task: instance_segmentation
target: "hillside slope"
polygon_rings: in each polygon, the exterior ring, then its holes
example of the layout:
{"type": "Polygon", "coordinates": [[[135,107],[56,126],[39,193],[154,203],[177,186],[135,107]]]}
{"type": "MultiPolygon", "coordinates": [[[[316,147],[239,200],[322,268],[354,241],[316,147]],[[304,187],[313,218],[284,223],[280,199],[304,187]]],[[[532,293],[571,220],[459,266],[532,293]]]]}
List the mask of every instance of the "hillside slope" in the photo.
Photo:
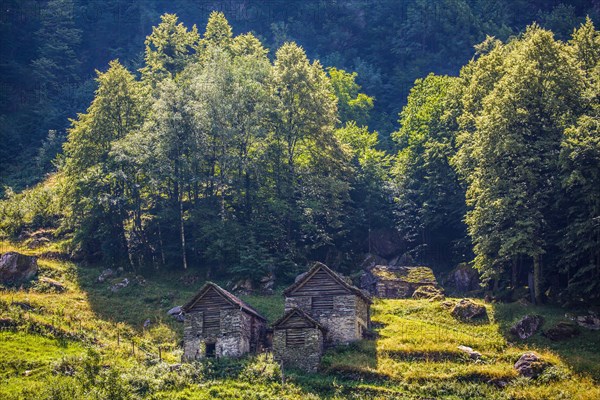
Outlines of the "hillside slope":
{"type": "MultiPolygon", "coordinates": [[[[567,342],[552,342],[539,334],[524,342],[515,343],[507,332],[510,325],[527,313],[543,314],[547,327],[564,318],[564,311],[551,308],[535,308],[519,305],[486,304],[490,321],[474,325],[456,321],[440,303],[423,300],[378,300],[372,308],[376,339],[329,351],[324,358],[319,374],[305,374],[295,371],[285,371],[285,385],[281,385],[281,371],[268,355],[187,365],[179,365],[182,326],[166,315],[168,308],[183,303],[203,282],[194,274],[178,275],[157,273],[144,279],[125,273],[101,283],[96,281],[103,268],[79,266],[70,262],[40,257],[40,274],[63,283],[68,289],[61,294],[39,280],[18,289],[1,288],[0,300],[0,399],[62,399],[83,398],[106,399],[206,399],[217,398],[240,399],[315,399],[319,398],[390,399],[404,398],[471,399],[600,399],[600,332],[586,331],[567,342]],[[512,364],[527,350],[534,350],[553,365],[536,381],[517,376],[512,364]],[[470,346],[483,354],[482,360],[474,362],[456,348],[460,345],[470,346]],[[128,277],[130,285],[115,292],[108,288],[128,277]]],[[[284,309],[281,295],[267,297],[249,296],[244,298],[273,321],[284,309]]],[[[32,254],[57,256],[56,249],[48,247],[34,250],[17,249],[32,254]]],[[[15,248],[2,244],[3,252],[15,248]]]]}

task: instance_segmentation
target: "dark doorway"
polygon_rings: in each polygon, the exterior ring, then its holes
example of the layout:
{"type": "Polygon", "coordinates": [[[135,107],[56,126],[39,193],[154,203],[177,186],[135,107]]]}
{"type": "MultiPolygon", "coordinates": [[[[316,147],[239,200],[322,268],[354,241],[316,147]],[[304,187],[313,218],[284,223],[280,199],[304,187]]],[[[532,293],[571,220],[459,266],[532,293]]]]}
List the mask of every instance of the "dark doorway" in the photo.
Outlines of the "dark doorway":
{"type": "Polygon", "coordinates": [[[215,358],[216,356],[216,343],[206,343],[206,351],[205,356],[208,358],[215,358]]]}

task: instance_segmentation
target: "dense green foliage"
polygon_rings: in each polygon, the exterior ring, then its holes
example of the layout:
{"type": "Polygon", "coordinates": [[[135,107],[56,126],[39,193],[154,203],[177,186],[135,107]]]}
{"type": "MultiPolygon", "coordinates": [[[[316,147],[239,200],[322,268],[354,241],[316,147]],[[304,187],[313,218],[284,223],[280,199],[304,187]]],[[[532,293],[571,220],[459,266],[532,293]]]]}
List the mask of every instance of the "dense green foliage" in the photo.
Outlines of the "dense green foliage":
{"type": "MultiPolygon", "coordinates": [[[[94,69],[102,69],[111,60],[118,59],[133,72],[147,64],[168,62],[187,47],[195,47],[199,38],[193,32],[173,45],[164,59],[144,57],[144,41],[163,13],[176,13],[186,25],[204,24],[212,10],[222,11],[231,22],[235,33],[252,31],[270,50],[270,57],[287,40],[301,44],[311,58],[320,58],[324,65],[358,73],[357,79],[365,92],[376,99],[369,125],[382,135],[382,142],[390,147],[388,136],[395,128],[395,117],[405,103],[407,94],[415,79],[424,77],[431,72],[455,75],[472,54],[472,46],[493,35],[503,40],[519,32],[534,21],[553,31],[562,39],[568,38],[573,28],[588,14],[597,21],[598,9],[594,2],[579,0],[404,0],[296,1],[230,0],[226,1],[164,0],[4,0],[0,28],[0,130],[0,183],[20,189],[37,181],[51,168],[51,157],[32,164],[42,142],[50,130],[58,132],[60,139],[68,125],[67,118],[74,118],[88,106],[94,91],[94,69]]],[[[176,64],[163,66],[169,68],[181,68],[180,60],[172,59],[176,64]]],[[[154,50],[154,44],[150,41],[145,44],[154,50]]]]}
{"type": "MultiPolygon", "coordinates": [[[[484,2],[472,2],[462,12],[478,24],[474,32],[497,33],[500,38],[471,36],[483,40],[458,76],[430,75],[416,80],[406,100],[399,91],[384,94],[372,87],[373,69],[353,67],[359,74],[309,60],[303,48],[289,39],[290,25],[274,24],[274,43],[254,33],[236,34],[223,13],[213,11],[202,34],[194,24],[190,29],[174,14],[165,14],[146,39],[144,55],[137,62],[112,60],[105,72],[97,72],[95,96],[86,111],[72,120],[61,155],[53,160],[57,170],[50,180],[18,195],[6,188],[6,200],[0,203],[1,234],[13,238],[48,227],[67,240],[72,252],[89,260],[124,266],[138,272],[169,268],[199,268],[209,277],[248,278],[256,282],[269,273],[288,280],[313,260],[320,260],[346,272],[355,272],[365,253],[371,250],[371,232],[395,227],[403,241],[396,254],[447,271],[459,263],[471,262],[498,296],[505,296],[531,285],[538,303],[547,297],[567,303],[599,299],[600,271],[600,156],[598,130],[600,35],[589,18],[577,27],[577,7],[558,6],[537,16],[557,34],[534,22],[521,34],[501,41],[513,28],[496,24],[509,14],[483,25],[484,2]],[[383,101],[388,108],[406,102],[400,114],[399,129],[391,134],[392,146],[372,127],[386,128],[381,119],[388,111],[376,107],[383,101]]],[[[40,56],[33,64],[59,99],[62,79],[78,79],[73,50],[82,35],[68,11],[79,9],[70,0],[52,0],[44,10],[40,34],[49,39],[40,45],[40,56]],[[63,34],[47,33],[55,19],[63,34]],[[69,64],[59,75],[56,67],[69,64]]],[[[42,144],[34,164],[41,169],[58,149],[63,135],[55,129],[42,144]]],[[[431,5],[408,2],[404,33],[410,38],[419,22],[418,11],[431,5]]],[[[456,41],[444,47],[432,28],[436,54],[428,40],[420,44],[441,58],[459,52],[456,41]]],[[[432,10],[443,21],[438,30],[454,29],[453,6],[432,10]]],[[[391,48],[396,55],[415,55],[414,43],[398,39],[391,48]]],[[[392,4],[383,1],[368,14],[377,17],[392,4]]],[[[330,65],[346,56],[329,54],[322,58],[330,65]]],[[[50,119],[60,116],[40,105],[37,109],[50,119]]],[[[395,73],[411,74],[408,64],[399,63],[395,73]]],[[[348,12],[348,4],[333,13],[348,12]]],[[[58,101],[52,105],[67,110],[58,101]]],[[[16,112],[10,118],[26,117],[16,112]]]]}

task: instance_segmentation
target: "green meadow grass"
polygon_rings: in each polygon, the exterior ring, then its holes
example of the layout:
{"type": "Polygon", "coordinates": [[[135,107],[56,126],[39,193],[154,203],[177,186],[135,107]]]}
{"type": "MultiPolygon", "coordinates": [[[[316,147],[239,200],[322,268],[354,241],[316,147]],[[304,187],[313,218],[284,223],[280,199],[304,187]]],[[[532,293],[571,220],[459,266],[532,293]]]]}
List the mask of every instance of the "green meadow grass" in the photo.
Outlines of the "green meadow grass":
{"type": "MultiPolygon", "coordinates": [[[[201,280],[187,286],[184,274],[156,272],[146,278],[144,285],[134,284],[114,294],[108,287],[126,277],[133,280],[134,274],[126,274],[103,283],[96,282],[103,266],[81,266],[71,262],[40,257],[40,274],[61,281],[68,289],[63,293],[55,293],[35,284],[0,290],[0,319],[13,325],[0,332],[0,399],[304,399],[554,399],[600,399],[600,332],[582,330],[580,337],[564,342],[552,342],[538,333],[526,341],[518,341],[508,333],[509,327],[525,314],[537,313],[545,316],[545,327],[565,319],[565,311],[558,308],[525,306],[518,304],[485,304],[490,320],[472,325],[454,319],[442,303],[425,300],[377,300],[372,307],[375,338],[328,350],[318,373],[310,374],[292,370],[284,371],[285,383],[278,365],[267,355],[251,356],[238,360],[223,360],[180,365],[182,325],[166,315],[167,309],[186,302],[202,285],[201,280]],[[537,381],[519,377],[512,366],[524,351],[534,351],[553,364],[537,381]],[[469,346],[483,354],[482,361],[473,361],[458,349],[459,344],[469,346]],[[151,325],[142,327],[148,319],[151,325]]],[[[272,296],[249,295],[241,297],[272,322],[282,314],[284,301],[280,291],[272,296]]],[[[50,247],[32,250],[1,244],[6,252],[7,247],[34,255],[47,255],[50,247]]]]}

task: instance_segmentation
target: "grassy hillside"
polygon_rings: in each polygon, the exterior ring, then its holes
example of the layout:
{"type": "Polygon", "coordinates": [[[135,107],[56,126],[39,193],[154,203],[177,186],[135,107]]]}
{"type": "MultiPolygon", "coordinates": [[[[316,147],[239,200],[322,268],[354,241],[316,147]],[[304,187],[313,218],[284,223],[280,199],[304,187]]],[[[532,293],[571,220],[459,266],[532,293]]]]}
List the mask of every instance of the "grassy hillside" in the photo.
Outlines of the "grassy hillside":
{"type": "MultiPolygon", "coordinates": [[[[0,300],[0,399],[63,399],[82,398],[105,399],[209,399],[213,398],[244,399],[369,399],[426,398],[461,399],[600,399],[600,332],[584,331],[578,338],[556,344],[538,334],[526,341],[516,342],[507,332],[511,324],[527,313],[543,314],[547,326],[564,318],[564,311],[548,307],[536,308],[515,304],[487,304],[489,322],[473,325],[456,321],[442,303],[423,300],[395,300],[377,301],[372,310],[378,338],[329,351],[324,358],[318,375],[286,370],[286,382],[282,387],[280,367],[267,356],[179,365],[182,327],[165,314],[169,308],[183,303],[201,286],[203,280],[192,274],[164,274],[159,271],[143,280],[127,273],[102,283],[96,281],[103,268],[78,266],[70,262],[43,257],[39,259],[40,274],[66,284],[67,292],[57,293],[47,286],[35,282],[19,289],[1,288],[0,300]],[[553,365],[536,381],[518,377],[512,366],[522,353],[533,349],[553,365]],[[470,346],[484,355],[481,361],[472,361],[456,348],[460,345],[470,346]],[[134,283],[114,294],[108,287],[126,277],[134,283]]],[[[283,310],[282,296],[269,297],[249,296],[244,298],[273,321],[283,310]]],[[[32,251],[23,249],[18,251],[57,256],[55,246],[32,251]]],[[[3,251],[13,248],[3,243],[3,251]]]]}

